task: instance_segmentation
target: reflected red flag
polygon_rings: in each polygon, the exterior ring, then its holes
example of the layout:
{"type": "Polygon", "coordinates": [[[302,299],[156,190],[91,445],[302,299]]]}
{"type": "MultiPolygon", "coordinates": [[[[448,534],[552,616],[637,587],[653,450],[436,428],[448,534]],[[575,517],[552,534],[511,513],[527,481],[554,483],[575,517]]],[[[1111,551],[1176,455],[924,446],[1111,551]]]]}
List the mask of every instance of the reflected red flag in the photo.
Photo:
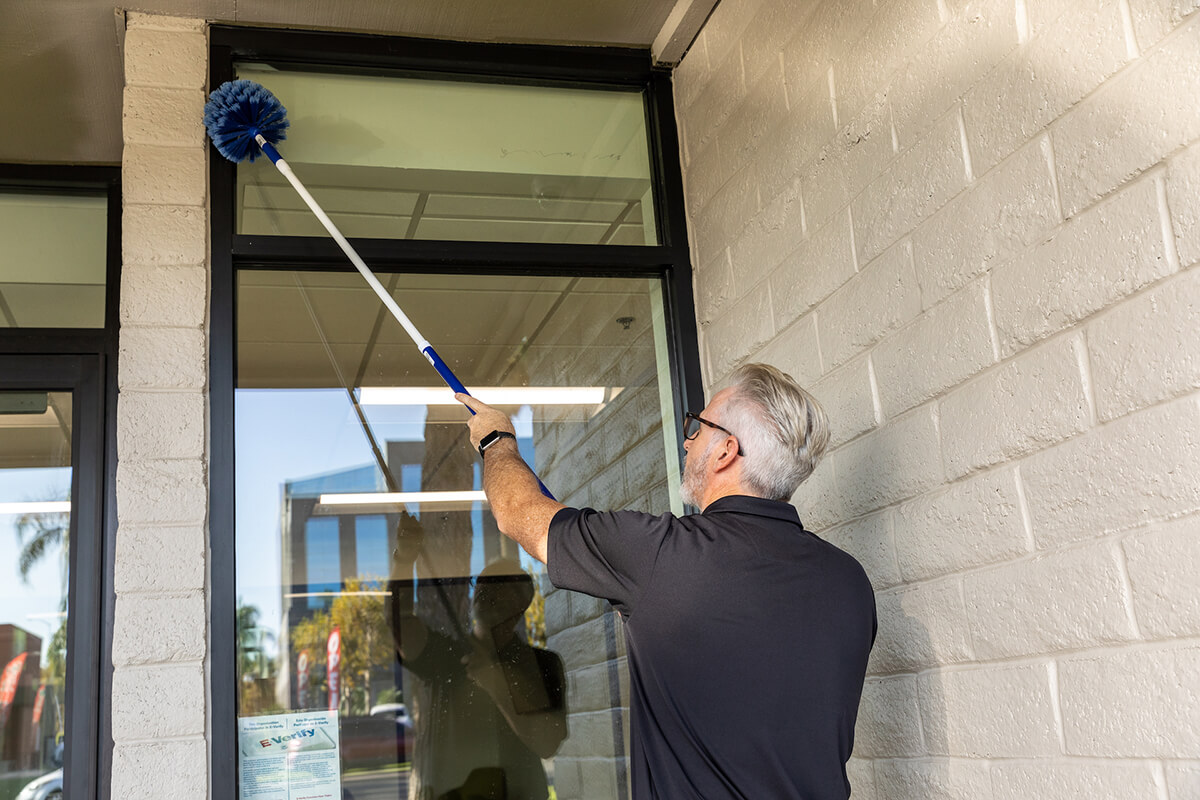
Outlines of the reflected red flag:
{"type": "Polygon", "coordinates": [[[22,652],[11,660],[0,675],[0,730],[7,722],[11,708],[15,698],[21,674],[29,653],[22,652]]]}
{"type": "Polygon", "coordinates": [[[339,705],[340,685],[340,632],[338,627],[334,627],[330,634],[327,644],[327,672],[329,695],[328,709],[337,711],[339,705]]]}
{"type": "Polygon", "coordinates": [[[45,684],[41,684],[38,689],[32,715],[32,722],[35,726],[39,723],[43,712],[47,686],[45,684]]]}

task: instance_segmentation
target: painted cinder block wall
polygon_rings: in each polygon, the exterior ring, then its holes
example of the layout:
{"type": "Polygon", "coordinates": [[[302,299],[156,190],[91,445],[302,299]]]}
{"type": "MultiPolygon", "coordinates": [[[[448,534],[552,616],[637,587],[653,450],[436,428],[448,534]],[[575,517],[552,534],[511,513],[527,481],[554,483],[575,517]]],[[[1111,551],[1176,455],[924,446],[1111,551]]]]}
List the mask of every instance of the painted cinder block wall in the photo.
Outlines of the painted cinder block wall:
{"type": "Polygon", "coordinates": [[[859,557],[876,587],[880,630],[863,696],[852,776],[855,798],[1200,798],[1200,228],[1200,17],[1195,0],[822,0],[723,0],[674,74],[706,386],[715,389],[739,362],[764,359],[788,370],[826,405],[835,428],[830,454],[793,499],[807,525],[859,557]]]}
{"type": "Polygon", "coordinates": [[[208,286],[207,155],[202,124],[208,49],[205,21],[130,13],[126,15],[122,179],[122,260],[117,422],[117,514],[111,696],[113,745],[111,791],[112,798],[157,797],[202,798],[209,795],[208,608],[208,286]]]}

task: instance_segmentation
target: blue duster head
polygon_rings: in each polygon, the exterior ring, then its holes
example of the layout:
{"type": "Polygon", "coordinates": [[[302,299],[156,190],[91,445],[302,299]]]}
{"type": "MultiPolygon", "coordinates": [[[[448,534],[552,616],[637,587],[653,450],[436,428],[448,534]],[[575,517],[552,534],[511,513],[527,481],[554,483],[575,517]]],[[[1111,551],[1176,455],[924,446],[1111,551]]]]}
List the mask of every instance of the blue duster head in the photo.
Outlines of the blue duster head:
{"type": "Polygon", "coordinates": [[[285,130],[289,125],[284,107],[272,93],[260,84],[247,80],[235,80],[224,83],[211,93],[205,107],[204,124],[215,147],[224,157],[236,163],[246,160],[254,161],[261,151],[254,137],[260,133],[272,146],[286,138],[285,130]]]}

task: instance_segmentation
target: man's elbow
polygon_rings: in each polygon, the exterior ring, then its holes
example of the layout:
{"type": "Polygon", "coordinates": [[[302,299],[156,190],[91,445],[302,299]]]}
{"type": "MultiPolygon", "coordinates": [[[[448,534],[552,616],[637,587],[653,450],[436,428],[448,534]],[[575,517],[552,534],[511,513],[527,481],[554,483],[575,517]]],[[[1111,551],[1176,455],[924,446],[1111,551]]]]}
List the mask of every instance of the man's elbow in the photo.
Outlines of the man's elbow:
{"type": "Polygon", "coordinates": [[[520,524],[518,513],[519,505],[506,498],[497,498],[489,497],[489,504],[493,516],[501,533],[510,538],[517,538],[515,534],[519,532],[520,524]]]}
{"type": "Polygon", "coordinates": [[[501,533],[518,544],[532,557],[543,563],[547,561],[547,535],[545,530],[539,531],[536,527],[526,523],[519,523],[509,527],[499,524],[501,533]]]}
{"type": "Polygon", "coordinates": [[[525,504],[510,503],[493,506],[492,510],[500,532],[520,545],[534,558],[545,563],[547,558],[547,544],[549,525],[555,514],[564,506],[554,501],[539,495],[537,499],[525,504]]]}

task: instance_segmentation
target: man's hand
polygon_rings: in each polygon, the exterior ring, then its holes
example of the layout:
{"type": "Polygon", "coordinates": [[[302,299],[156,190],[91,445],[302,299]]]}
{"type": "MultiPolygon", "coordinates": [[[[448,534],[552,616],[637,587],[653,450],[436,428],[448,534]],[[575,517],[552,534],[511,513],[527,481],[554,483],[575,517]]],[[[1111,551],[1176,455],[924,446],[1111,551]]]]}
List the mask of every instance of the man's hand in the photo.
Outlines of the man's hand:
{"type": "Polygon", "coordinates": [[[499,661],[495,647],[490,642],[484,643],[471,636],[471,652],[461,659],[471,680],[493,697],[498,697],[507,687],[503,668],[499,661]]]}
{"type": "Polygon", "coordinates": [[[454,398],[474,411],[475,415],[468,420],[468,424],[472,446],[477,449],[482,438],[493,431],[502,431],[511,433],[515,435],[515,430],[508,415],[483,403],[470,395],[457,393],[454,398]]]}
{"type": "Polygon", "coordinates": [[[407,511],[402,511],[397,525],[396,536],[397,543],[392,554],[391,578],[411,577],[413,565],[420,553],[424,538],[424,530],[419,520],[407,513],[407,511]]]}

